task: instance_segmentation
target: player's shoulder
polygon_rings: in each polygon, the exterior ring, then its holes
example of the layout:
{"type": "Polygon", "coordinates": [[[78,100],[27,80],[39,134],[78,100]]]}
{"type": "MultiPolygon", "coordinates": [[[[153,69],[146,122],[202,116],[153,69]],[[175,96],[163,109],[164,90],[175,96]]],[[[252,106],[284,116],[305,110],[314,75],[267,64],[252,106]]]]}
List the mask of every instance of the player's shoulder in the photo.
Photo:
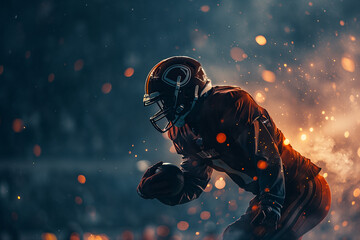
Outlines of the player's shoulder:
{"type": "Polygon", "coordinates": [[[252,98],[248,92],[239,87],[235,86],[214,86],[213,89],[212,93],[209,97],[211,98],[208,100],[211,100],[218,103],[222,103],[226,102],[229,103],[233,103],[239,101],[245,101],[252,100],[252,98]]]}

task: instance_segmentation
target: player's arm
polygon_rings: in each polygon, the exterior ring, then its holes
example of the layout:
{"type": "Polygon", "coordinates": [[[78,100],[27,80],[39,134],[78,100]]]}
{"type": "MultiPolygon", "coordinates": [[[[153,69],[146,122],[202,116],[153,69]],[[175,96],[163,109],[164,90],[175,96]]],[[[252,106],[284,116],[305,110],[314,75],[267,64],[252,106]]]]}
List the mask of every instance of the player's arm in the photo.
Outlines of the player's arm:
{"type": "Polygon", "coordinates": [[[280,217],[285,197],[285,180],[282,165],[282,160],[275,142],[272,135],[271,120],[266,118],[267,114],[266,110],[262,108],[246,93],[241,95],[235,95],[231,96],[232,102],[232,108],[225,114],[224,119],[229,133],[236,142],[249,153],[250,159],[256,167],[258,179],[260,206],[258,219],[254,219],[254,223],[262,223],[269,220],[268,225],[275,224],[280,217]],[[263,213],[269,216],[262,216],[263,213]]]}
{"type": "Polygon", "coordinates": [[[258,182],[260,191],[259,196],[260,204],[262,208],[259,216],[255,220],[254,218],[255,223],[261,223],[267,219],[264,218],[269,217],[274,219],[268,219],[269,223],[268,224],[276,228],[276,223],[279,219],[281,215],[281,209],[283,205],[285,197],[285,179],[284,177],[282,160],[277,147],[268,129],[265,125],[269,120],[260,116],[253,122],[252,126],[254,142],[254,160],[257,165],[258,182]]]}
{"type": "Polygon", "coordinates": [[[211,177],[212,169],[205,164],[204,160],[188,157],[184,157],[182,162],[180,168],[183,173],[184,179],[184,184],[182,189],[176,196],[171,196],[169,187],[167,183],[167,179],[163,179],[161,175],[156,173],[156,168],[160,166],[163,162],[160,162],[154,165],[147,170],[142,178],[138,187],[138,192],[141,197],[148,199],[156,198],[163,203],[169,205],[176,205],[186,203],[199,197],[200,195],[206,187],[211,177]]]}

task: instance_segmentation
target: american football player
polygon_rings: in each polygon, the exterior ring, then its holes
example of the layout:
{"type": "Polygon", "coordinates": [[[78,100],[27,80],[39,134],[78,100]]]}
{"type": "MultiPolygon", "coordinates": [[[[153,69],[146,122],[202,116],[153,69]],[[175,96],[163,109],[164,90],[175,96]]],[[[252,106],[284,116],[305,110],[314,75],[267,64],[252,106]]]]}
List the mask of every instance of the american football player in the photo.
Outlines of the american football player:
{"type": "Polygon", "coordinates": [[[267,111],[256,103],[249,93],[239,87],[231,86],[213,86],[200,63],[193,58],[182,56],[175,56],[163,60],[154,66],[147,76],[143,101],[145,106],[156,104],[159,108],[158,112],[150,118],[152,125],[161,133],[168,132],[168,137],[172,140],[178,154],[183,156],[181,167],[184,177],[184,183],[181,191],[175,195],[170,194],[171,190],[165,180],[155,171],[163,162],[158,163],[149,168],[143,176],[137,189],[140,196],[146,199],[156,198],[163,203],[169,205],[183,204],[198,198],[209,182],[213,169],[224,172],[241,188],[255,195],[245,213],[236,221],[228,226],[223,233],[223,240],[280,239],[293,240],[298,239],[321,222],[329,211],[331,199],[330,190],[326,180],[319,174],[320,168],[292,148],[285,140],[284,134],[278,129],[267,111]]]}

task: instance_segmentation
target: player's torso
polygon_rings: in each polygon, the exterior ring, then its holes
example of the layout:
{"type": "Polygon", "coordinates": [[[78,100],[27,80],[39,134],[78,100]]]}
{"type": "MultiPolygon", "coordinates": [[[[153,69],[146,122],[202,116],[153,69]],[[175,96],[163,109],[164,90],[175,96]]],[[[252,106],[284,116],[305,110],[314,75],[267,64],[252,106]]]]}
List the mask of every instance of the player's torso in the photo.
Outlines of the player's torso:
{"type": "Polygon", "coordinates": [[[207,125],[198,131],[186,124],[185,126],[180,128],[174,127],[170,132],[170,136],[178,153],[189,157],[204,160],[207,165],[218,171],[227,173],[234,181],[238,185],[246,190],[256,193],[257,191],[254,186],[257,186],[256,181],[256,167],[250,159],[249,149],[244,149],[233,141],[232,137],[227,136],[214,126],[207,125]]]}

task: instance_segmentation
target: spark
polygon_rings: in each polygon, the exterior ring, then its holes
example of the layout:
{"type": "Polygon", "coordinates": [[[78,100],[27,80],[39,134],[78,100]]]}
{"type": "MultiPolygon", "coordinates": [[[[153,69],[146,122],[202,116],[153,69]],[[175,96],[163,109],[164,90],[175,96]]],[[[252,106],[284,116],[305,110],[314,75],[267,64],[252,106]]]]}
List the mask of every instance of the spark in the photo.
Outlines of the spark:
{"type": "Polygon", "coordinates": [[[344,137],[347,138],[348,138],[350,134],[349,131],[347,131],[344,133],[344,137]]]}
{"type": "Polygon", "coordinates": [[[304,141],[307,139],[307,135],[306,134],[302,134],[301,136],[301,140],[304,141]]]}
{"type": "Polygon", "coordinates": [[[284,145],[289,145],[290,144],[290,140],[289,139],[285,139],[284,141],[284,145]]]}

